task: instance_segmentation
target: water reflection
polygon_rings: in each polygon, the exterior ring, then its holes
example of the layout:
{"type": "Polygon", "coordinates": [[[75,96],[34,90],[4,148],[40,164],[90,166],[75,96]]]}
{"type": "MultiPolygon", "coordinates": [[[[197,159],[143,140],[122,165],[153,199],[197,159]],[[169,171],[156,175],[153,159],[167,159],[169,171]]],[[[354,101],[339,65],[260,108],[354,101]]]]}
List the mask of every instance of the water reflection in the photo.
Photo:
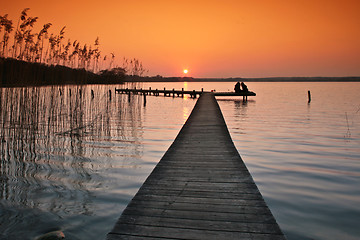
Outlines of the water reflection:
{"type": "Polygon", "coordinates": [[[228,101],[218,101],[221,107],[234,142],[251,174],[280,226],[289,239],[358,239],[359,231],[356,224],[359,220],[359,208],[356,202],[359,198],[358,186],[359,182],[359,129],[355,122],[359,99],[359,83],[341,83],[341,89],[338,83],[259,83],[254,85],[254,89],[257,94],[256,103],[248,101],[247,105],[228,101]],[[311,104],[307,103],[307,90],[310,85],[314,97],[311,104]],[[278,93],[275,97],[274,92],[278,93]]]}
{"type": "MultiPolygon", "coordinates": [[[[129,105],[127,96],[119,95],[114,96],[114,92],[107,86],[53,86],[51,87],[14,88],[0,88],[0,122],[1,126],[0,149],[1,156],[0,169],[0,210],[3,214],[5,206],[11,202],[13,208],[34,209],[54,213],[61,218],[70,214],[77,214],[92,215],[94,211],[92,190],[98,188],[101,183],[102,175],[97,173],[102,169],[112,168],[114,162],[100,160],[109,157],[114,144],[109,139],[114,139],[124,148],[131,148],[135,155],[141,153],[142,149],[138,143],[142,133],[137,130],[142,128],[141,115],[141,98],[134,97],[129,105]],[[94,151],[95,144],[98,150],[105,147],[106,151],[94,151]]],[[[20,220],[15,216],[21,216],[18,211],[6,212],[8,219],[13,219],[13,222],[6,222],[2,220],[0,229],[9,232],[20,220]]],[[[10,239],[14,233],[9,233],[4,239],[10,239]]],[[[119,154],[128,154],[127,150],[119,154]]]]}
{"type": "MultiPolygon", "coordinates": [[[[189,83],[185,82],[183,84],[184,91],[188,91],[189,89],[188,88],[188,84],[189,83]]],[[[186,94],[182,97],[186,100],[189,98],[189,95],[186,94]]]]}
{"type": "Polygon", "coordinates": [[[192,110],[193,109],[189,109],[189,107],[185,106],[183,108],[183,119],[185,122],[188,118],[192,110]]]}
{"type": "Polygon", "coordinates": [[[250,121],[247,112],[249,107],[250,105],[250,107],[256,103],[254,100],[243,101],[242,98],[238,97],[232,98],[225,98],[217,97],[217,101],[218,101],[220,106],[222,106],[225,104],[229,106],[231,106],[231,110],[233,118],[233,131],[237,134],[245,134],[246,129],[244,126],[245,121],[250,121]]]}

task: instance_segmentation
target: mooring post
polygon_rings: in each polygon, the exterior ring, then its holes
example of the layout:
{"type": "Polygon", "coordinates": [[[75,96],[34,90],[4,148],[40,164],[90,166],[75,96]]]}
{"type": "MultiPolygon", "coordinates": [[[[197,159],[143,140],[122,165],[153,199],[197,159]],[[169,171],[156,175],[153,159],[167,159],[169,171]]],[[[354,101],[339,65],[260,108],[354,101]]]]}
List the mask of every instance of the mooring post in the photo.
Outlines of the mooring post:
{"type": "Polygon", "coordinates": [[[149,87],[149,95],[151,95],[151,87],[149,87]]]}
{"type": "Polygon", "coordinates": [[[308,91],[308,103],[312,102],[311,101],[311,94],[309,89],[308,91]]]}
{"type": "Polygon", "coordinates": [[[143,95],[144,99],[143,100],[144,108],[146,105],[146,95],[144,91],[143,95]]]}
{"type": "Polygon", "coordinates": [[[128,102],[130,102],[131,98],[131,93],[132,92],[128,91],[128,102]]]}
{"type": "Polygon", "coordinates": [[[60,87],[59,89],[59,93],[61,97],[62,96],[62,92],[60,87]]]}
{"type": "Polygon", "coordinates": [[[181,96],[184,97],[184,88],[182,88],[182,92],[181,96]]]}
{"type": "Polygon", "coordinates": [[[94,96],[94,92],[95,91],[91,90],[91,97],[93,100],[94,96]]]}
{"type": "Polygon", "coordinates": [[[193,92],[193,98],[196,98],[196,93],[194,89],[193,92]]]}
{"type": "Polygon", "coordinates": [[[71,98],[71,89],[69,89],[69,95],[71,98]]]}
{"type": "Polygon", "coordinates": [[[164,98],[167,94],[166,93],[166,88],[164,86],[164,98]]]}
{"type": "Polygon", "coordinates": [[[173,88],[172,90],[173,94],[173,99],[175,96],[175,89],[173,88]]]}
{"type": "MultiPolygon", "coordinates": [[[[110,102],[112,98],[112,93],[110,89],[109,91],[109,98],[110,102]]],[[[115,92],[116,94],[116,91],[115,92]]]]}

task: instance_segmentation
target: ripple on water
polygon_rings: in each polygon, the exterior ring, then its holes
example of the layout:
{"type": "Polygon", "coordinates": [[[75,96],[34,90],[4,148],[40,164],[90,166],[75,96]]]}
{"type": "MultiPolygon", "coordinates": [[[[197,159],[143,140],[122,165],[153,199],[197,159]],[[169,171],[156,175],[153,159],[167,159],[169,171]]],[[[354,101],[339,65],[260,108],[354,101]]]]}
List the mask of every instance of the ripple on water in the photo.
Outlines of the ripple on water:
{"type": "MultiPolygon", "coordinates": [[[[126,95],[116,94],[110,102],[107,92],[115,86],[62,86],[33,88],[30,92],[23,88],[4,89],[0,91],[1,98],[0,121],[1,127],[0,210],[0,239],[24,239],[37,236],[52,230],[61,229],[68,239],[103,239],[113,226],[123,210],[170,145],[191,112],[196,100],[187,98],[147,97],[147,107],[143,107],[141,96],[132,96],[130,104],[126,95]],[[59,96],[59,87],[64,94],[71,89],[73,95],[59,96]],[[96,94],[94,98],[88,97],[92,88],[96,94]],[[25,116],[15,115],[23,112],[25,116]],[[78,94],[81,89],[82,97],[78,94]]],[[[289,240],[306,239],[357,239],[360,234],[358,226],[360,211],[358,202],[360,197],[360,140],[359,83],[342,83],[340,89],[338,83],[248,83],[249,88],[258,94],[245,104],[237,98],[219,99],[219,103],[235,144],[266,201],[289,240]],[[307,104],[307,92],[310,88],[313,98],[312,104],[307,104]]],[[[218,91],[232,89],[232,83],[152,83],[139,88],[214,89],[218,91]]]]}

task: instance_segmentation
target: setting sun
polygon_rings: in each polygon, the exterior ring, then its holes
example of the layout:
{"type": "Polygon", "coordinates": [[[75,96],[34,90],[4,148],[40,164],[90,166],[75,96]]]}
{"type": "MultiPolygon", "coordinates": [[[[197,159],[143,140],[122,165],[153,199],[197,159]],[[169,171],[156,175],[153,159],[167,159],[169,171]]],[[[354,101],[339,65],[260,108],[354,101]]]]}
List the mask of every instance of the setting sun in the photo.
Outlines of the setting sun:
{"type": "MultiPolygon", "coordinates": [[[[170,1],[163,0],[153,1],[114,1],[110,4],[99,5],[96,1],[73,1],[67,0],[46,2],[42,0],[31,1],[20,0],[16,1],[1,1],[0,17],[8,14],[7,19],[12,21],[12,31],[7,46],[1,43],[0,56],[4,50],[10,52],[12,45],[16,45],[24,54],[16,53],[21,57],[30,50],[30,46],[25,45],[25,38],[17,44],[13,37],[20,28],[22,20],[18,21],[23,8],[30,8],[26,17],[37,18],[33,28],[27,25],[26,31],[33,29],[29,35],[40,32],[45,23],[51,23],[47,35],[58,35],[63,26],[67,26],[62,41],[58,47],[67,44],[67,38],[77,42],[83,51],[86,42],[86,50],[101,49],[101,56],[97,57],[96,67],[105,69],[115,66],[127,66],[123,61],[124,57],[130,60],[135,57],[141,61],[149,76],[161,75],[170,77],[188,75],[195,78],[298,76],[360,76],[359,60],[360,50],[360,33],[359,29],[360,17],[360,2],[356,0],[332,1],[268,1],[264,0],[254,1],[239,0],[213,1],[200,0],[170,1]],[[98,45],[93,46],[98,35],[98,45]],[[120,8],[122,15],[118,14],[120,8]],[[186,71],[188,67],[193,69],[186,71]]],[[[69,49],[66,53],[78,54],[78,50],[69,49]]],[[[45,54],[48,44],[44,44],[41,48],[45,54]]],[[[9,22],[4,18],[4,24],[9,22]]],[[[0,32],[2,38],[5,32],[0,32]]],[[[49,39],[43,39],[47,43],[49,39]]],[[[16,55],[11,52],[10,56],[16,55]]]]}
{"type": "Polygon", "coordinates": [[[187,74],[188,72],[187,68],[186,70],[185,68],[183,71],[184,74],[187,74]]]}

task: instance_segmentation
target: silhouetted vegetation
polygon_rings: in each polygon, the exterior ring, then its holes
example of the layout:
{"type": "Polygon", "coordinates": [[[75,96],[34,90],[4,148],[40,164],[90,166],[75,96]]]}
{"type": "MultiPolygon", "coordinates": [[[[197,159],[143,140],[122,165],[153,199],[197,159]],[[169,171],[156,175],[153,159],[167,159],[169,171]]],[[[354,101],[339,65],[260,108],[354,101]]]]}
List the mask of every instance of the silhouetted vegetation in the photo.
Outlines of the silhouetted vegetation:
{"type": "Polygon", "coordinates": [[[5,59],[0,57],[0,86],[33,86],[50,85],[73,84],[118,84],[125,81],[125,75],[123,70],[121,75],[118,67],[111,70],[105,70],[98,74],[82,69],[75,69],[60,65],[48,65],[37,63],[33,63],[9,58],[5,59]]]}
{"type": "Polygon", "coordinates": [[[95,39],[94,44],[82,44],[76,40],[65,39],[65,25],[58,34],[49,33],[52,23],[45,23],[39,32],[34,32],[34,25],[38,22],[38,17],[32,17],[28,15],[29,8],[25,8],[21,13],[15,28],[12,20],[8,19],[8,13],[0,17],[0,78],[2,85],[16,85],[33,84],[37,85],[52,84],[77,83],[118,83],[124,80],[125,75],[142,76],[146,71],[141,62],[137,59],[131,59],[123,58],[121,68],[115,64],[115,54],[111,52],[110,57],[101,54],[99,36],[95,39]],[[10,39],[14,40],[12,46],[9,45],[10,39]],[[108,82],[100,82],[104,80],[108,82]]]}
{"type": "Polygon", "coordinates": [[[159,75],[153,76],[147,76],[127,75],[126,77],[126,81],[129,82],[189,82],[194,81],[195,83],[198,79],[197,78],[187,77],[164,77],[159,75]]]}
{"type": "MultiPolygon", "coordinates": [[[[40,227],[37,220],[35,228],[30,219],[37,216],[27,214],[24,217],[19,209],[4,212],[4,201],[20,207],[41,210],[58,217],[71,216],[76,213],[88,216],[94,210],[93,201],[96,197],[97,183],[94,178],[99,179],[102,169],[111,168],[113,163],[107,160],[109,150],[100,154],[93,149],[101,149],[100,144],[110,138],[114,138],[126,142],[127,147],[121,154],[139,154],[138,144],[133,144],[134,139],[139,138],[137,129],[141,128],[141,97],[136,97],[129,103],[126,95],[118,95],[112,100],[109,96],[109,90],[114,87],[101,85],[97,86],[92,85],[68,86],[0,88],[0,152],[1,156],[0,175],[0,193],[1,229],[15,229],[25,225],[29,230],[25,239],[36,239],[28,234],[36,234],[40,227]],[[90,97],[93,89],[95,93],[94,97],[90,97]],[[88,143],[101,143],[93,145],[88,143]]],[[[17,233],[13,230],[6,233],[2,232],[0,239],[19,239],[17,233]]]]}

